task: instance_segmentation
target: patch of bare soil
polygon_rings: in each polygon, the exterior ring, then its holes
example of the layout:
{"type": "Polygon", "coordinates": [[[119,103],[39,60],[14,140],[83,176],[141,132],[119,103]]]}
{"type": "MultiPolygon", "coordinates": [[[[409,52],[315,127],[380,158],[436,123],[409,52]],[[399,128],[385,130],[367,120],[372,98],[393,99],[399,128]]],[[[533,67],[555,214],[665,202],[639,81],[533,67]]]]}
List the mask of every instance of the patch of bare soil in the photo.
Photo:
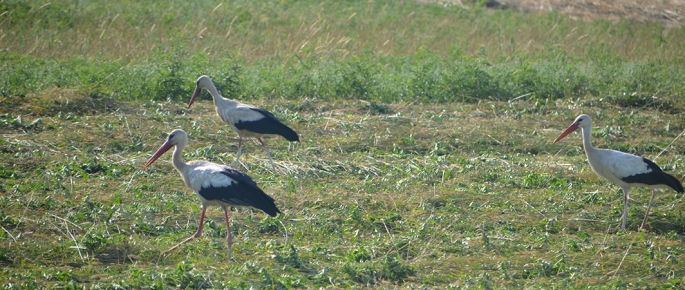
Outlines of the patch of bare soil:
{"type": "MultiPolygon", "coordinates": [[[[518,12],[539,13],[557,12],[575,19],[603,19],[617,22],[623,19],[640,23],[647,23],[654,22],[667,27],[679,27],[685,24],[685,0],[487,0],[484,4],[488,7],[498,9],[511,9],[518,12]]],[[[417,0],[423,2],[450,2],[458,5],[462,5],[472,0],[450,0],[446,1],[432,0],[417,0]]]]}
{"type": "Polygon", "coordinates": [[[685,1],[679,0],[644,0],[640,1],[626,0],[549,0],[545,1],[523,0],[507,0],[514,9],[526,12],[549,12],[553,11],[579,19],[604,19],[614,21],[618,21],[621,19],[627,19],[641,23],[656,22],[667,27],[679,27],[685,23],[685,1]]]}

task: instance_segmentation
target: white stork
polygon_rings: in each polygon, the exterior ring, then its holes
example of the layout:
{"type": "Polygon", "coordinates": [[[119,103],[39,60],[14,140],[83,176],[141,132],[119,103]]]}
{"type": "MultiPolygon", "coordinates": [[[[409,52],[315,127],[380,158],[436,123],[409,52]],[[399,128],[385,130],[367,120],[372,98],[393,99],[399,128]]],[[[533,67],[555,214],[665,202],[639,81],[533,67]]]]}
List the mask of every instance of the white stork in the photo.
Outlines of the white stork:
{"type": "Polygon", "coordinates": [[[193,161],[186,163],[182,161],[182,152],[188,141],[187,135],[183,130],[177,129],[170,133],[167,140],[156,152],[145,165],[145,169],[172,147],[176,146],[172,159],[173,165],[181,175],[186,185],[193,190],[202,202],[202,211],[197,232],[192,236],[166,251],[164,256],[182,245],[201,236],[206,209],[213,205],[223,207],[227,229],[228,257],[231,260],[232,235],[227,211],[228,206],[237,207],[242,206],[260,209],[272,217],[280,213],[274,202],[274,199],[262,191],[251,177],[239,171],[226,166],[204,161],[193,161]]]}
{"type": "MultiPolygon", "coordinates": [[[[591,168],[597,175],[606,179],[620,186],[624,194],[624,205],[621,230],[625,230],[627,215],[627,204],[628,198],[631,188],[636,187],[647,187],[654,190],[661,190],[671,188],[680,193],[684,192],[681,182],[676,178],[662,171],[660,167],[650,160],[645,158],[613,150],[603,149],[598,149],[593,147],[590,140],[592,127],[592,121],[589,115],[583,114],[576,118],[574,122],[560,135],[555,139],[553,143],[557,142],[575,130],[581,127],[583,145],[591,168]]],[[[655,194],[653,190],[643,222],[638,230],[647,229],[646,223],[655,194]]]]}
{"type": "Polygon", "coordinates": [[[256,138],[264,148],[275,171],[275,166],[273,160],[267,147],[261,139],[262,135],[279,135],[290,141],[299,141],[299,135],[293,130],[279,121],[275,116],[266,110],[225,98],[220,95],[212,81],[208,76],[204,75],[199,77],[196,83],[196,87],[187,107],[190,107],[203,88],[205,88],[209,91],[213,98],[217,113],[221,120],[230,125],[239,135],[238,151],[234,165],[236,168],[242,151],[242,144],[243,138],[256,138]]]}

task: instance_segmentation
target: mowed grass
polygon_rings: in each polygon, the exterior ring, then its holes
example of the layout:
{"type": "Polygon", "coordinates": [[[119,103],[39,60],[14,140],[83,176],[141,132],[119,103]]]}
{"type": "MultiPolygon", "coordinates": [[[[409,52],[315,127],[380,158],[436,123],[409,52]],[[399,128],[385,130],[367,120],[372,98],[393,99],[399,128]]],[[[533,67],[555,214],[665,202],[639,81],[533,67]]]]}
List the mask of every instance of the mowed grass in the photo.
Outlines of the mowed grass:
{"type": "Polygon", "coordinates": [[[301,144],[269,139],[279,172],[274,172],[259,145],[247,143],[242,167],[273,197],[284,214],[274,219],[252,210],[233,211],[234,261],[226,261],[225,227],[219,209],[209,210],[203,237],[164,258],[160,253],[196,232],[201,205],[165,157],[144,172],[141,167],[174,128],[184,128],[191,136],[184,158],[231,164],[236,152],[236,135],[215,117],[212,103],[205,100],[188,112],[183,103],[119,103],[111,107],[86,97],[62,98],[51,105],[70,112],[68,103],[95,102],[93,114],[73,115],[66,113],[27,117],[18,124],[10,114],[4,117],[2,188],[3,287],[124,287],[129,288],[306,287],[542,287],[681,287],[685,254],[682,234],[685,227],[683,196],[670,192],[658,194],[647,232],[637,233],[650,193],[639,189],[631,199],[627,233],[619,230],[623,196],[617,187],[595,177],[586,163],[577,133],[555,146],[551,142],[581,111],[595,116],[595,143],[598,147],[619,149],[655,159],[668,173],[683,176],[683,148],[668,145],[685,127],[685,119],[656,110],[621,109],[595,98],[590,105],[565,99],[540,107],[533,102],[484,102],[480,104],[420,105],[389,104],[377,109],[362,101],[320,102],[313,101],[256,103],[276,113],[303,136],[301,144]]]}
{"type": "Polygon", "coordinates": [[[635,189],[629,203],[628,231],[619,231],[623,197],[618,187],[595,176],[589,168],[577,132],[557,144],[550,143],[582,112],[594,117],[594,145],[649,157],[679,179],[685,176],[681,133],[685,132],[682,29],[620,23],[574,21],[557,15],[528,15],[478,8],[408,2],[265,2],[199,3],[173,2],[28,2],[0,2],[0,98],[0,265],[0,288],[104,288],[108,289],[225,288],[675,288],[685,287],[685,220],[683,195],[670,191],[657,194],[646,232],[638,232],[651,191],[635,189]],[[170,153],[143,172],[142,166],[175,128],[185,129],[190,139],[184,157],[232,165],[237,149],[237,135],[217,118],[206,91],[190,111],[185,109],[197,76],[208,73],[224,95],[270,110],[302,136],[299,144],[272,137],[267,141],[277,166],[275,173],[260,146],[247,141],[240,167],[274,198],[283,214],[271,219],[261,212],[241,209],[232,212],[233,261],[227,260],[226,230],[220,209],[210,208],[202,237],[164,258],[161,253],[196,232],[201,204],[170,164],[170,153]]]}

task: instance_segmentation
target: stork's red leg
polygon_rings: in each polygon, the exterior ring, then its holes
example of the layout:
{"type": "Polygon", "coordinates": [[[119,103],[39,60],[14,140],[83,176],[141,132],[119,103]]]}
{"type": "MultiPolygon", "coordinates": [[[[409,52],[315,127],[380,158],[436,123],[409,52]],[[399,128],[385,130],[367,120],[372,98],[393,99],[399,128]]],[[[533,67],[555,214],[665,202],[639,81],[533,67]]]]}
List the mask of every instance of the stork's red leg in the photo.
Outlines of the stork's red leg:
{"type": "Polygon", "coordinates": [[[230,261],[232,254],[232,232],[230,226],[230,220],[227,213],[227,208],[225,207],[223,207],[224,212],[225,216],[225,220],[227,228],[227,233],[228,253],[228,258],[230,261]]]}
{"type": "Polygon", "coordinates": [[[203,227],[203,220],[204,222],[206,208],[204,206],[203,208],[200,220],[198,229],[196,233],[182,242],[176,245],[163,253],[163,255],[166,255],[180,247],[180,246],[193,240],[201,236],[202,231],[203,227]]]}
{"type": "Polygon", "coordinates": [[[258,140],[260,143],[264,148],[271,163],[272,167],[272,168],[275,172],[275,165],[271,156],[270,152],[265,144],[261,139],[262,138],[258,138],[258,140]]]}
{"type": "Polygon", "coordinates": [[[242,141],[243,141],[242,137],[239,137],[238,152],[237,151],[236,159],[233,166],[234,168],[238,168],[237,167],[239,163],[239,159],[241,155],[242,151],[242,141]]]}
{"type": "Polygon", "coordinates": [[[630,192],[630,187],[626,188],[622,188],[624,195],[624,206],[622,218],[622,225],[621,227],[622,231],[625,231],[625,227],[627,219],[627,214],[628,206],[627,206],[629,194],[630,192]]]}
{"type": "Polygon", "coordinates": [[[653,191],[653,193],[650,199],[647,211],[646,212],[644,219],[639,229],[640,230],[644,230],[648,229],[648,226],[646,224],[651,207],[652,206],[654,197],[656,192],[653,191]]]}

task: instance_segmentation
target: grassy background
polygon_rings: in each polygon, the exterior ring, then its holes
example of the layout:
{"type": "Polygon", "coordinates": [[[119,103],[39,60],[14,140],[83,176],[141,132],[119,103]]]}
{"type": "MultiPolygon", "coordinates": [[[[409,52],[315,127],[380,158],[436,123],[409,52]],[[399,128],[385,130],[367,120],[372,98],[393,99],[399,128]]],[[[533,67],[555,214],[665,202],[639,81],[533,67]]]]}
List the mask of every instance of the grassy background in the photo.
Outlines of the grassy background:
{"type": "Polygon", "coordinates": [[[576,21],[554,14],[539,15],[416,2],[280,1],[258,2],[110,1],[1,1],[0,6],[0,155],[5,161],[0,164],[0,288],[292,288],[296,287],[577,288],[682,288],[685,284],[685,219],[682,195],[668,192],[657,195],[648,232],[637,233],[650,193],[636,189],[629,204],[628,232],[619,232],[622,199],[619,188],[596,177],[587,165],[577,133],[553,146],[551,141],[581,112],[595,119],[594,142],[597,147],[616,149],[652,158],[668,172],[682,179],[685,151],[678,138],[685,129],[683,28],[667,29],[657,25],[576,21]],[[140,168],[173,128],[184,128],[191,139],[184,158],[231,163],[236,151],[235,133],[219,121],[206,92],[192,111],[184,108],[199,74],[211,75],[223,95],[268,109],[301,134],[302,143],[268,140],[279,171],[273,173],[260,147],[249,143],[241,167],[275,198],[284,215],[272,219],[253,211],[236,211],[233,216],[234,261],[226,261],[225,227],[218,209],[209,210],[203,237],[165,258],[159,254],[196,231],[200,204],[165,158],[144,172],[140,168]]]}

